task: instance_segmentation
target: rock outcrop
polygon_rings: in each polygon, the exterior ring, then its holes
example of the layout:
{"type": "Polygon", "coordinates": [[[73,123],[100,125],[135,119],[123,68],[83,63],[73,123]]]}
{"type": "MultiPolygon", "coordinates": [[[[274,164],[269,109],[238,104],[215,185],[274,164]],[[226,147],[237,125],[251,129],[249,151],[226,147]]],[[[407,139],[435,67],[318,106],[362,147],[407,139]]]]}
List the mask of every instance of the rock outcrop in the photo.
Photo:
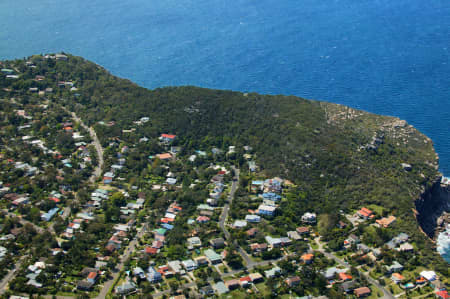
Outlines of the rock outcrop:
{"type": "Polygon", "coordinates": [[[432,186],[423,192],[421,197],[415,201],[415,204],[417,212],[417,219],[422,229],[431,239],[435,239],[440,231],[441,231],[445,228],[446,224],[450,219],[449,215],[450,211],[450,186],[447,184],[441,184],[441,177],[435,180],[432,186]]]}

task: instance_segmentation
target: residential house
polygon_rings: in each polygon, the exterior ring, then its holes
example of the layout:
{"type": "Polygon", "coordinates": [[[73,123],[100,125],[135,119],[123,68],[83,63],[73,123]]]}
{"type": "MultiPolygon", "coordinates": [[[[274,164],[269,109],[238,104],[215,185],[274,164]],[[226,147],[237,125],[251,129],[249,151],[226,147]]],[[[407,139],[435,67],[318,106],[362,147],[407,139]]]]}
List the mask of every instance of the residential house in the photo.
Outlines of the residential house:
{"type": "Polygon", "coordinates": [[[306,236],[309,235],[310,231],[309,227],[297,227],[296,230],[298,234],[302,236],[306,236]]]}
{"type": "Polygon", "coordinates": [[[233,224],[233,228],[235,228],[239,229],[243,228],[247,226],[247,221],[243,220],[236,220],[233,224]]]}
{"type": "Polygon", "coordinates": [[[262,252],[267,250],[267,246],[268,247],[266,243],[260,243],[262,244],[257,243],[254,243],[250,244],[251,251],[257,253],[262,252]]]}
{"type": "Polygon", "coordinates": [[[263,276],[259,273],[251,273],[250,275],[249,273],[250,280],[251,278],[252,283],[256,283],[260,282],[264,280],[263,276]]]}
{"type": "Polygon", "coordinates": [[[241,287],[245,288],[249,286],[252,281],[250,277],[248,276],[244,276],[246,277],[241,277],[239,280],[239,282],[241,286],[241,287]]]}
{"type": "Polygon", "coordinates": [[[252,237],[253,237],[260,231],[256,228],[252,228],[246,231],[247,236],[252,237]]]}
{"type": "Polygon", "coordinates": [[[404,243],[399,246],[398,251],[405,252],[410,252],[414,251],[414,248],[412,244],[408,243],[404,243]]]}
{"type": "Polygon", "coordinates": [[[450,298],[450,296],[447,290],[439,290],[441,291],[436,291],[436,293],[435,293],[437,298],[448,299],[450,298]]]}
{"type": "Polygon", "coordinates": [[[56,208],[51,209],[47,212],[42,215],[41,216],[42,220],[49,222],[53,217],[59,210],[59,208],[54,207],[56,208]]]}
{"type": "Polygon", "coordinates": [[[199,256],[195,258],[194,259],[195,263],[200,267],[203,266],[208,265],[208,261],[206,257],[204,256],[199,256]]]}
{"type": "Polygon", "coordinates": [[[308,213],[305,213],[302,217],[302,222],[310,224],[315,224],[317,220],[316,214],[314,213],[306,212],[308,213]]]}
{"type": "Polygon", "coordinates": [[[179,274],[185,274],[185,271],[183,270],[181,262],[177,260],[173,261],[169,261],[167,265],[174,273],[179,274]]]}
{"type": "Polygon", "coordinates": [[[313,259],[314,259],[314,255],[310,253],[306,253],[301,256],[301,260],[306,264],[308,264],[312,263],[313,259]]]}
{"type": "Polygon", "coordinates": [[[357,283],[354,281],[346,281],[340,285],[341,290],[346,293],[348,294],[353,292],[353,291],[356,287],[357,283]]]}
{"type": "Polygon", "coordinates": [[[225,240],[222,238],[214,238],[216,239],[211,239],[210,241],[210,245],[215,249],[219,249],[225,247],[225,240]]]}
{"type": "Polygon", "coordinates": [[[217,264],[222,262],[222,257],[213,250],[212,249],[208,249],[204,251],[204,253],[208,260],[213,264],[217,264]]]}
{"type": "Polygon", "coordinates": [[[354,289],[354,293],[358,299],[359,298],[360,298],[368,296],[371,294],[371,290],[367,287],[359,287],[361,288],[354,289]]]}
{"type": "Polygon", "coordinates": [[[127,295],[132,293],[136,291],[136,284],[133,282],[128,280],[122,284],[118,286],[117,286],[115,290],[117,294],[122,295],[127,295]]]}
{"type": "Polygon", "coordinates": [[[401,274],[396,272],[391,275],[391,279],[394,283],[398,284],[401,283],[404,279],[404,278],[401,274]]]}
{"type": "Polygon", "coordinates": [[[151,283],[156,283],[162,281],[162,275],[152,267],[150,265],[147,272],[148,272],[146,276],[147,276],[147,280],[151,283]]]}
{"type": "Polygon", "coordinates": [[[201,247],[202,244],[200,238],[198,237],[192,237],[187,239],[188,244],[188,248],[199,247],[201,247]]]}
{"type": "MultiPolygon", "coordinates": [[[[386,267],[386,269],[388,273],[401,272],[404,268],[399,262],[395,261],[392,264],[392,265],[386,267]]],[[[421,275],[423,276],[422,273],[421,275]]]]}
{"type": "Polygon", "coordinates": [[[182,264],[185,269],[189,272],[194,270],[197,269],[198,265],[191,259],[186,260],[182,261],[182,264]]]}
{"type": "Polygon", "coordinates": [[[300,284],[300,278],[297,276],[292,276],[294,277],[290,277],[286,279],[285,278],[285,282],[289,287],[293,287],[296,286],[300,284]]]}
{"type": "Polygon", "coordinates": [[[352,280],[354,278],[351,275],[344,272],[342,272],[338,274],[339,279],[344,282],[352,280]]]}
{"type": "Polygon", "coordinates": [[[198,216],[196,219],[197,222],[200,223],[207,223],[209,220],[210,222],[210,218],[206,216],[198,216]]]}
{"type": "Polygon", "coordinates": [[[217,292],[219,296],[225,294],[229,292],[229,288],[227,287],[223,281],[218,281],[214,286],[214,288],[217,292]]]}
{"type": "Polygon", "coordinates": [[[297,231],[289,231],[288,230],[287,235],[290,239],[292,239],[296,241],[302,239],[302,238],[297,231]]]}
{"type": "Polygon", "coordinates": [[[262,204],[258,207],[257,214],[262,215],[269,216],[273,216],[275,212],[276,208],[275,206],[270,206],[262,204]]]}
{"type": "Polygon", "coordinates": [[[264,272],[265,276],[268,278],[273,278],[278,276],[281,275],[281,268],[280,268],[277,266],[275,266],[275,267],[271,269],[264,272]]]}
{"type": "Polygon", "coordinates": [[[161,141],[167,144],[175,140],[176,136],[177,135],[167,134],[161,134],[161,136],[159,138],[161,141]]]}
{"type": "Polygon", "coordinates": [[[96,271],[94,272],[90,272],[87,277],[87,281],[92,282],[94,285],[98,277],[98,273],[96,271]]]}
{"type": "Polygon", "coordinates": [[[259,223],[261,221],[261,217],[257,215],[246,215],[245,220],[252,223],[259,223]]]}
{"type": "Polygon", "coordinates": [[[232,280],[225,281],[225,283],[226,287],[230,290],[233,290],[239,287],[240,285],[240,283],[238,279],[230,279],[232,280]]]}
{"type": "Polygon", "coordinates": [[[161,154],[157,154],[156,156],[161,160],[170,160],[172,157],[173,156],[169,153],[165,153],[161,154]]]}
{"type": "Polygon", "coordinates": [[[392,216],[390,216],[386,218],[385,217],[380,219],[376,220],[376,224],[377,223],[381,226],[385,228],[389,227],[395,223],[396,221],[396,217],[391,215],[392,216]]]}
{"type": "Polygon", "coordinates": [[[207,285],[203,287],[199,290],[199,291],[201,295],[208,296],[212,296],[214,293],[214,291],[212,287],[210,286],[212,285],[207,285]]]}
{"type": "Polygon", "coordinates": [[[370,210],[364,207],[357,212],[357,216],[361,218],[366,220],[374,217],[375,216],[373,212],[373,211],[370,210]]]}
{"type": "Polygon", "coordinates": [[[341,273],[344,273],[348,270],[346,269],[341,269],[334,267],[329,267],[331,268],[327,268],[326,270],[322,272],[322,274],[327,280],[331,280],[335,279],[335,276],[341,273]]]}
{"type": "Polygon", "coordinates": [[[281,242],[280,238],[274,238],[270,236],[266,236],[265,239],[267,243],[268,243],[271,248],[275,248],[283,246],[282,245],[282,240],[281,242]]]}
{"type": "Polygon", "coordinates": [[[433,281],[437,279],[437,276],[435,272],[433,271],[423,271],[419,274],[428,281],[433,281]]]}

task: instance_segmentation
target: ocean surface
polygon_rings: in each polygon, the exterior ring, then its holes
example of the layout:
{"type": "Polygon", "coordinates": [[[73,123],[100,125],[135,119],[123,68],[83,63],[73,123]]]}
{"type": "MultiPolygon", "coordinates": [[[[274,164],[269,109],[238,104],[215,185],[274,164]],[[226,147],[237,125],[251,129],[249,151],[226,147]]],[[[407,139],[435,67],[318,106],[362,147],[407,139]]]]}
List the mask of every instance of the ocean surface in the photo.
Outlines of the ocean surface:
{"type": "MultiPolygon", "coordinates": [[[[0,0],[0,59],[22,58],[33,54],[63,51],[82,56],[103,66],[116,75],[128,78],[148,88],[175,85],[195,85],[204,87],[274,94],[288,94],[343,104],[376,113],[396,116],[406,120],[432,139],[439,154],[441,172],[450,175],[450,0],[292,0],[270,1],[238,0],[234,1],[214,0],[92,0],[88,1],[58,0],[0,0]]],[[[450,245],[447,244],[447,258],[450,262],[450,245]]]]}

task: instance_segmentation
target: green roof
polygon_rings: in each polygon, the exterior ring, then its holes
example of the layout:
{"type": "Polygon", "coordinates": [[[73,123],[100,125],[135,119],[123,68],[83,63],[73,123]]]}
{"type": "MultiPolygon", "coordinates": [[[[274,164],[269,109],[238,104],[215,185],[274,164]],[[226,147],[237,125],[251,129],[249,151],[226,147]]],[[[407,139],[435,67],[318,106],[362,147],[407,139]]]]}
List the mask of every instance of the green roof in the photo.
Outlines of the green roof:
{"type": "Polygon", "coordinates": [[[165,235],[165,234],[167,230],[163,228],[159,228],[158,230],[157,228],[155,232],[160,235],[165,235]]]}
{"type": "Polygon", "coordinates": [[[221,256],[215,252],[215,251],[211,249],[208,249],[204,251],[204,255],[210,260],[212,261],[217,260],[222,260],[221,256]]]}

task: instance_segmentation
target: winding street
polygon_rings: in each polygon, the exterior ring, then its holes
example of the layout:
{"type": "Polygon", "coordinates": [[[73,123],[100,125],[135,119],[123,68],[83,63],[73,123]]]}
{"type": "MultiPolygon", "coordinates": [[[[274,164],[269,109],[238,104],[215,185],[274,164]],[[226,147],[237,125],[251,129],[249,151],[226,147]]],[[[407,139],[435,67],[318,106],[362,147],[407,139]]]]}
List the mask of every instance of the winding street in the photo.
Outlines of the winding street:
{"type": "MultiPolygon", "coordinates": [[[[385,299],[393,299],[397,298],[391,294],[388,290],[381,285],[374,279],[368,275],[364,273],[358,269],[359,273],[367,279],[370,283],[374,285],[383,292],[384,296],[380,298],[385,299]]],[[[324,254],[327,258],[332,259],[338,263],[339,264],[345,267],[349,267],[349,264],[336,256],[334,254],[326,252],[323,248],[323,246],[321,242],[320,244],[319,237],[318,237],[314,239],[315,242],[318,246],[318,251],[324,254]]]]}
{"type": "MultiPolygon", "coordinates": [[[[98,164],[95,168],[94,171],[89,180],[92,183],[94,183],[100,175],[103,167],[104,162],[103,155],[103,149],[95,131],[92,127],[88,127],[76,114],[75,112],[70,112],[72,116],[73,119],[80,124],[83,128],[89,132],[90,136],[93,141],[92,142],[96,150],[98,159],[98,164]]],[[[69,112],[66,108],[62,108],[68,112],[69,112]]]]}
{"type": "MultiPolygon", "coordinates": [[[[220,216],[219,221],[219,227],[223,232],[227,241],[230,241],[231,236],[229,232],[226,227],[226,223],[228,218],[230,207],[234,198],[234,195],[236,191],[238,186],[240,170],[232,166],[232,168],[235,174],[232,184],[230,192],[228,197],[228,201],[225,205],[220,216]]],[[[252,269],[256,264],[249,256],[241,247],[237,245],[236,241],[233,242],[238,246],[238,252],[244,260],[246,264],[248,269],[252,269]]]]}
{"type": "Polygon", "coordinates": [[[14,268],[10,270],[7,274],[0,282],[0,295],[4,293],[8,284],[14,277],[17,270],[19,270],[23,262],[27,256],[28,255],[25,255],[21,257],[14,266],[14,268]]]}
{"type": "Polygon", "coordinates": [[[120,274],[125,262],[130,256],[132,252],[136,249],[136,245],[138,244],[138,240],[147,232],[148,228],[147,223],[145,223],[142,228],[136,235],[133,239],[129,244],[127,248],[125,248],[124,252],[120,258],[119,256],[119,262],[116,266],[117,271],[113,273],[112,278],[105,282],[103,285],[101,290],[96,298],[97,299],[107,298],[106,297],[110,289],[116,280],[119,278],[120,274]]]}

